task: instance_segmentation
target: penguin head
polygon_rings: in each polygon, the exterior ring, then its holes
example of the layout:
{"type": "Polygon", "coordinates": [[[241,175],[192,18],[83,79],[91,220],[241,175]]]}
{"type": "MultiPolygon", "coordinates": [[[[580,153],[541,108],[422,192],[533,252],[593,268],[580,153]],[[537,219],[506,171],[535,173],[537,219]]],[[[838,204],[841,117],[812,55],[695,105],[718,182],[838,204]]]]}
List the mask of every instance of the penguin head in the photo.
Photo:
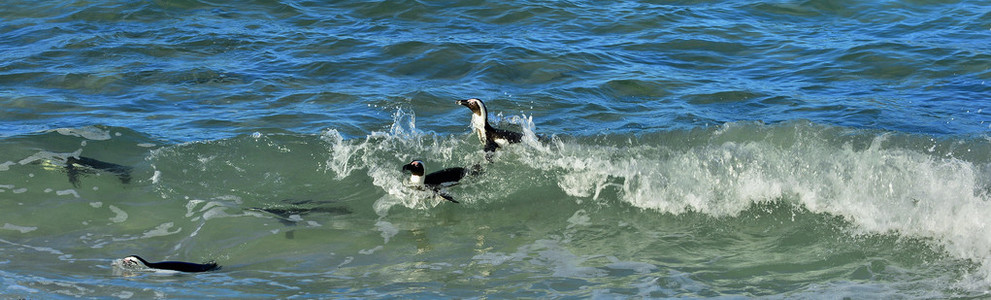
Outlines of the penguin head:
{"type": "Polygon", "coordinates": [[[131,255],[126,257],[121,260],[121,264],[125,267],[131,268],[142,267],[147,267],[147,262],[143,259],[136,255],[131,255]]]}
{"type": "Polygon", "coordinates": [[[483,117],[485,117],[487,113],[484,103],[480,99],[474,98],[464,100],[460,100],[456,101],[457,104],[464,106],[468,108],[476,115],[483,117]]]}
{"type": "Polygon", "coordinates": [[[422,162],[418,160],[414,160],[409,163],[403,166],[402,170],[411,172],[413,176],[422,176],[424,173],[424,167],[422,162]]]}

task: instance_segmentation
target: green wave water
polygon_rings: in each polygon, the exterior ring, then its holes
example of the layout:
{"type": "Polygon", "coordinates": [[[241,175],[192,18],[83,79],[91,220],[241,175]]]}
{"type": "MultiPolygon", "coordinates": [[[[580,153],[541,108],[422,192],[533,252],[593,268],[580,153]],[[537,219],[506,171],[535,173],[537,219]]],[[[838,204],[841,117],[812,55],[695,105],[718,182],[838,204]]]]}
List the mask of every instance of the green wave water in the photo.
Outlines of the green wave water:
{"type": "Polygon", "coordinates": [[[643,136],[553,137],[537,141],[529,118],[516,117],[501,126],[524,128],[529,141],[500,152],[488,163],[473,135],[435,135],[417,130],[414,114],[398,110],[392,129],[348,140],[332,129],[319,135],[263,134],[179,144],[162,143],[126,128],[96,127],[58,130],[3,140],[11,160],[2,165],[3,213],[4,284],[7,295],[43,295],[147,297],[527,297],[698,297],[733,296],[818,297],[977,297],[987,292],[989,238],[983,231],[989,182],[986,140],[938,139],[795,122],[776,125],[745,123],[643,136]],[[423,159],[428,170],[482,162],[485,173],[447,191],[463,203],[457,205],[407,187],[399,167],[412,159],[423,159]],[[218,261],[222,271],[195,275],[121,274],[112,272],[111,260],[135,253],[165,260],[218,261]],[[74,188],[56,162],[70,154],[132,165],[132,182],[125,184],[108,171],[85,174],[74,188]]]}

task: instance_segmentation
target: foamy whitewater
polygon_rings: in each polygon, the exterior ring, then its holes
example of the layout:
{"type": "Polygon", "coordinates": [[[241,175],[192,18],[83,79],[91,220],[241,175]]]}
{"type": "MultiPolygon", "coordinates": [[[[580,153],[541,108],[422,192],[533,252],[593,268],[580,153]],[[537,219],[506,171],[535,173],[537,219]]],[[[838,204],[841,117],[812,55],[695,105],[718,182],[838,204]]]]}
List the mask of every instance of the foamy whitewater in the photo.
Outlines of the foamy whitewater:
{"type": "Polygon", "coordinates": [[[713,3],[579,2],[445,3],[424,1],[334,2],[259,1],[229,5],[196,1],[142,2],[11,2],[0,15],[0,181],[0,295],[11,298],[702,298],[840,299],[985,298],[991,290],[991,147],[989,106],[991,6],[965,2],[803,3],[728,1],[713,3]],[[470,112],[454,100],[483,98],[495,127],[524,133],[523,141],[487,155],[469,127],[470,112]],[[482,172],[444,190],[460,205],[411,186],[402,165],[421,159],[428,173],[451,167],[481,166],[482,172]],[[223,269],[201,273],[160,272],[123,268],[119,259],[135,254],[152,261],[217,262],[223,269]]]}

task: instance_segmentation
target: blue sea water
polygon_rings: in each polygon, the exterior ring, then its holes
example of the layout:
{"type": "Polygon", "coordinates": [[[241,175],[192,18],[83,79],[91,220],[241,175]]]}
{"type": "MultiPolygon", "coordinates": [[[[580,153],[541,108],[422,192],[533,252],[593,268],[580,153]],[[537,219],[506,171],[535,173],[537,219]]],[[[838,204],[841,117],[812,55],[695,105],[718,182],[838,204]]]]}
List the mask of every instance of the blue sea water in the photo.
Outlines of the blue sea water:
{"type": "Polygon", "coordinates": [[[711,297],[826,298],[982,298],[991,293],[991,135],[991,3],[980,1],[514,1],[253,1],[238,3],[199,1],[96,1],[7,1],[0,10],[0,292],[9,298],[105,297],[130,298],[354,298],[626,298],[711,297]],[[480,164],[485,172],[447,190],[460,205],[408,187],[400,167],[415,158],[424,161],[428,170],[480,164]],[[524,142],[500,150],[488,160],[468,127],[470,112],[454,100],[483,98],[494,126],[525,133],[524,142]],[[199,275],[120,271],[112,262],[132,253],[154,260],[217,261],[223,269],[199,275]],[[86,157],[127,169],[73,167],[71,160],[86,157]]]}

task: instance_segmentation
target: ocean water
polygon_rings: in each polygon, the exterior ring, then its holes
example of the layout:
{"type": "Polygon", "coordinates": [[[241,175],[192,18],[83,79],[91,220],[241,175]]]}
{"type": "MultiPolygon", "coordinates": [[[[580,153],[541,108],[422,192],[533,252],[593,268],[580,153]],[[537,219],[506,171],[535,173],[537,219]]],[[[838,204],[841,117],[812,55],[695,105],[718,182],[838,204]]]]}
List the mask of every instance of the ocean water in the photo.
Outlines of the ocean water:
{"type": "Polygon", "coordinates": [[[252,1],[241,3],[202,1],[13,1],[0,10],[0,298],[672,298],[985,298],[991,291],[991,89],[991,4],[985,1],[501,1],[252,1]],[[423,160],[428,171],[479,164],[484,172],[446,190],[460,205],[408,187],[400,167],[413,159],[423,160]],[[524,132],[524,142],[499,150],[489,161],[468,126],[470,112],[454,100],[483,98],[495,127],[524,132]],[[133,253],[151,260],[216,261],[223,269],[205,273],[120,272],[112,262],[133,253]]]}

